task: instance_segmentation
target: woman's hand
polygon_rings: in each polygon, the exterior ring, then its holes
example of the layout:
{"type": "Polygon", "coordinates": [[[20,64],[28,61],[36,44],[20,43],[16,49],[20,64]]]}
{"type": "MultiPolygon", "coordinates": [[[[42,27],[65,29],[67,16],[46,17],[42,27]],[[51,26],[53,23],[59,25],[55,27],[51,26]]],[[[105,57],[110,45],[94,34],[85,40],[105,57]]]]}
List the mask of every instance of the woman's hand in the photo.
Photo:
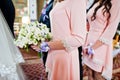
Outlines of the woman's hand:
{"type": "Polygon", "coordinates": [[[38,52],[40,51],[40,47],[37,45],[31,45],[31,48],[38,52]]]}
{"type": "Polygon", "coordinates": [[[51,49],[50,48],[47,42],[42,42],[42,44],[41,42],[39,46],[37,45],[31,45],[31,48],[38,52],[47,52],[51,49]]]}
{"type": "Polygon", "coordinates": [[[90,53],[89,49],[91,48],[88,47],[87,47],[83,48],[82,52],[83,50],[83,55],[87,55],[88,57],[92,59],[94,54],[95,53],[90,53]]]}
{"type": "Polygon", "coordinates": [[[83,51],[83,55],[88,55],[88,49],[87,48],[83,48],[82,53],[83,51]]]}

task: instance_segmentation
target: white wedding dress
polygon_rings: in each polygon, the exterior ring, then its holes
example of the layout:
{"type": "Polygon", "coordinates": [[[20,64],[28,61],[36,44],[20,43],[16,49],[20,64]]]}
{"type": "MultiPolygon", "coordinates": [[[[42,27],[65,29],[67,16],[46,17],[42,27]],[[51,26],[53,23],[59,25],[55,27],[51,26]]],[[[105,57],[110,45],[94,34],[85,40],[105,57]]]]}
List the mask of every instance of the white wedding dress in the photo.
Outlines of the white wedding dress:
{"type": "Polygon", "coordinates": [[[0,12],[0,80],[25,80],[25,77],[23,73],[21,67],[20,69],[19,63],[24,62],[24,60],[20,52],[19,51],[19,50],[14,44],[12,35],[10,31],[7,23],[3,15],[1,9],[0,12]]]}

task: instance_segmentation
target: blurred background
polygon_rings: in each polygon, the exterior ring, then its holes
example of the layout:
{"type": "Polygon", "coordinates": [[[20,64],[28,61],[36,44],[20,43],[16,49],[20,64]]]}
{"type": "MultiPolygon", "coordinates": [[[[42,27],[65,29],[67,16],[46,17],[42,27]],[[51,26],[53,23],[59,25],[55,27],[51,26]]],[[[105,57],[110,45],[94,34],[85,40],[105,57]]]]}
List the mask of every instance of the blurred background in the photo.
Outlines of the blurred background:
{"type": "Polygon", "coordinates": [[[15,34],[17,34],[19,30],[21,25],[24,23],[29,23],[31,21],[38,20],[38,19],[40,16],[41,11],[43,7],[44,3],[46,0],[12,0],[14,4],[16,13],[15,23],[14,24],[14,28],[15,34]]]}

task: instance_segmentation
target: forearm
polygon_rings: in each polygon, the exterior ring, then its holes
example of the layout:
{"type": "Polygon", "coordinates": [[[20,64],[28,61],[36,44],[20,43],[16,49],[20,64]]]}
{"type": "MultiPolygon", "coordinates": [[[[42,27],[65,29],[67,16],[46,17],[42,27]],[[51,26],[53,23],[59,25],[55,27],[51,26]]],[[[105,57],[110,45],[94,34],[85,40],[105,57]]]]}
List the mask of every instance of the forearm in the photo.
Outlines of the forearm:
{"type": "Polygon", "coordinates": [[[48,46],[49,46],[51,50],[60,50],[65,49],[65,48],[61,40],[55,40],[57,41],[52,41],[48,42],[48,46]]]}
{"type": "Polygon", "coordinates": [[[99,40],[97,40],[93,45],[92,47],[94,50],[98,48],[104,44],[104,43],[99,40]]]}

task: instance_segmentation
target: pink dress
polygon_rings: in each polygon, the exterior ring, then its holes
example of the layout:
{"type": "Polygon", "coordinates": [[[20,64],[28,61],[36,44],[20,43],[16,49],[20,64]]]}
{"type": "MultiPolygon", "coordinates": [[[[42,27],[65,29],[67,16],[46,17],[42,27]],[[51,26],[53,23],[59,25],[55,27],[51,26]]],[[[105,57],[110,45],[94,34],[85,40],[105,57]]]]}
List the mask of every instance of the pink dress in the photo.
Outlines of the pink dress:
{"type": "Polygon", "coordinates": [[[78,80],[80,79],[79,76],[80,73],[78,72],[80,71],[79,68],[78,50],[78,47],[85,43],[86,29],[86,25],[85,27],[86,21],[86,10],[85,12],[86,5],[85,1],[81,0],[66,0],[61,2],[56,3],[56,4],[50,13],[51,26],[51,30],[53,37],[53,41],[56,40],[62,40],[63,44],[66,49],[62,50],[50,50],[47,58],[46,65],[46,69],[49,73],[48,76],[48,80],[78,80]]]}
{"type": "Polygon", "coordinates": [[[89,30],[86,42],[86,45],[90,43],[94,43],[93,44],[98,40],[102,41],[105,44],[95,50],[95,55],[94,53],[93,59],[91,59],[86,55],[84,55],[83,60],[84,63],[88,66],[95,71],[100,72],[102,72],[102,76],[106,78],[107,80],[111,80],[112,76],[113,61],[112,52],[113,48],[112,50],[112,43],[113,37],[116,31],[118,24],[120,20],[120,4],[119,6],[120,0],[112,0],[112,7],[110,11],[111,15],[110,21],[107,27],[106,24],[106,17],[102,15],[102,11],[103,7],[99,9],[96,15],[96,19],[93,21],[91,21],[91,17],[93,13],[95,8],[96,8],[97,5],[98,7],[98,3],[95,4],[89,11],[87,15],[87,18],[89,22],[90,28],[90,30],[89,30]]]}

